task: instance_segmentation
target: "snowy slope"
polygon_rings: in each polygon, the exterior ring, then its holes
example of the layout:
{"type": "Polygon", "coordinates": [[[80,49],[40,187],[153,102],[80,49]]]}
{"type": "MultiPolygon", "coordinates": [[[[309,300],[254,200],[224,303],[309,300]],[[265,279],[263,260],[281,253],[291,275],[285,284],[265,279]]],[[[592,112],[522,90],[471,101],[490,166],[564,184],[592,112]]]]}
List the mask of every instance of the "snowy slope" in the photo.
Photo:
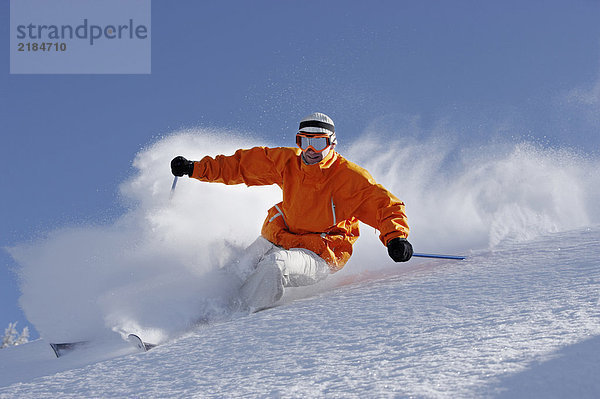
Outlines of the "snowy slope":
{"type": "Polygon", "coordinates": [[[171,157],[181,154],[194,159],[261,144],[229,132],[196,130],[176,133],[139,152],[134,160],[135,174],[121,186],[121,195],[130,208],[116,220],[61,228],[9,249],[19,267],[22,309],[44,339],[0,352],[0,397],[235,397],[394,396],[435,397],[599,397],[598,369],[600,324],[600,249],[600,160],[565,149],[548,149],[528,143],[496,143],[486,147],[456,146],[439,137],[400,141],[369,132],[346,147],[341,140],[340,152],[368,169],[376,179],[406,202],[411,230],[410,239],[417,251],[470,254],[467,262],[414,260],[400,266],[391,262],[374,229],[363,225],[353,257],[343,270],[317,286],[286,291],[282,306],[252,315],[228,314],[225,305],[232,294],[230,281],[218,273],[219,268],[235,260],[257,236],[267,209],[282,199],[278,187],[223,186],[180,178],[174,198],[168,199],[172,178],[168,167],[171,157]],[[56,360],[47,342],[92,341],[89,346],[56,360]],[[140,355],[121,338],[131,331],[162,346],[140,355]],[[212,323],[199,327],[197,323],[208,320],[212,323]]]}
{"type": "Polygon", "coordinates": [[[474,254],[464,262],[429,262],[402,266],[373,273],[336,276],[326,284],[308,291],[288,293],[283,306],[198,328],[186,335],[144,354],[132,353],[106,360],[92,350],[76,352],[57,360],[41,341],[0,352],[0,397],[299,397],[575,397],[592,398],[600,395],[600,228],[594,227],[543,236],[529,242],[508,244],[493,251],[474,254]],[[20,368],[17,377],[9,372],[16,365],[20,368]]]}

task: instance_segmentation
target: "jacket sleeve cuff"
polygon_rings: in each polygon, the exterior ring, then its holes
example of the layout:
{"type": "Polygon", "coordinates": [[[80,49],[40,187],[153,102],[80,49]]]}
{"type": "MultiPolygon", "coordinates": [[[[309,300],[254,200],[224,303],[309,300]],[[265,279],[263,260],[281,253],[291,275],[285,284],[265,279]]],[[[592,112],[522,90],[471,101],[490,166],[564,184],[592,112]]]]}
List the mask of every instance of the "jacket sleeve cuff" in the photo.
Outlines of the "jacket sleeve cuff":
{"type": "Polygon", "coordinates": [[[189,176],[189,177],[199,179],[201,178],[201,169],[200,162],[196,161],[194,161],[193,164],[193,168],[192,172],[189,176]]]}

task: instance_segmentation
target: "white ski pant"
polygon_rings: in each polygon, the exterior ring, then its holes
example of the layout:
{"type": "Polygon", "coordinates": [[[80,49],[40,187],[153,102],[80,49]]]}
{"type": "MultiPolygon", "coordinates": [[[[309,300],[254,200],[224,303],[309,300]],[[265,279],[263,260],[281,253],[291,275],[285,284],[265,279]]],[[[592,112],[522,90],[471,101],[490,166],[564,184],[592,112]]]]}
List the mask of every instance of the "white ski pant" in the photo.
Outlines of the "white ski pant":
{"type": "Polygon", "coordinates": [[[240,292],[242,301],[253,311],[262,309],[271,306],[281,298],[285,287],[294,287],[312,285],[327,277],[331,272],[327,263],[315,253],[309,250],[301,248],[294,248],[287,250],[277,246],[262,237],[258,237],[246,250],[244,256],[239,261],[235,268],[235,272],[242,282],[240,292]]]}

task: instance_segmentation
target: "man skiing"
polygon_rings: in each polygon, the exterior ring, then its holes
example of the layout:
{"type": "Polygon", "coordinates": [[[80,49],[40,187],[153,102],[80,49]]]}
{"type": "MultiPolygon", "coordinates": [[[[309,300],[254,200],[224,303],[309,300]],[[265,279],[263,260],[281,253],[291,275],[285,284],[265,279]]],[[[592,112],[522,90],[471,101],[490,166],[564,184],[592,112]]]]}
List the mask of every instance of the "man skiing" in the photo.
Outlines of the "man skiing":
{"type": "Polygon", "coordinates": [[[407,238],[409,231],[404,204],[382,186],[376,183],[367,171],[344,158],[335,151],[337,140],[333,121],[326,114],[316,112],[301,120],[296,138],[297,148],[285,147],[274,148],[260,147],[237,150],[233,156],[218,155],[214,158],[207,156],[195,162],[178,155],[171,162],[172,173],[176,176],[187,176],[206,182],[218,182],[230,185],[243,183],[248,186],[277,184],[283,190],[283,201],[273,206],[268,212],[259,238],[245,251],[252,268],[244,275],[240,276],[242,283],[240,290],[242,299],[251,311],[269,307],[282,297],[284,287],[311,285],[341,269],[351,256],[353,244],[359,237],[359,220],[379,230],[382,243],[387,247],[389,255],[395,262],[406,262],[412,257],[413,249],[407,238]]]}

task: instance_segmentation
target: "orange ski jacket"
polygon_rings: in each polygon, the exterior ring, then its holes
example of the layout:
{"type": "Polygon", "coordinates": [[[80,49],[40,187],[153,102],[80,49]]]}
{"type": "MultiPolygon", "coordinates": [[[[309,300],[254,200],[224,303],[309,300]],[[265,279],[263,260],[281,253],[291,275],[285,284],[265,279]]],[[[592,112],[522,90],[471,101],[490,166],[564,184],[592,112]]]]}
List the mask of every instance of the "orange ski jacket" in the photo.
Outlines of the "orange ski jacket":
{"type": "Polygon", "coordinates": [[[409,231],[404,203],[376,182],[366,170],[347,160],[333,150],[318,164],[308,165],[302,160],[300,148],[282,147],[278,148],[256,147],[237,151],[231,156],[218,155],[214,158],[207,156],[194,164],[192,177],[205,182],[218,182],[230,185],[243,183],[248,186],[277,184],[283,191],[283,201],[275,205],[269,210],[261,231],[262,236],[271,242],[286,249],[303,248],[313,251],[325,260],[333,271],[340,270],[352,255],[352,246],[359,236],[359,220],[379,230],[381,242],[385,245],[393,238],[408,236],[409,231]]]}

